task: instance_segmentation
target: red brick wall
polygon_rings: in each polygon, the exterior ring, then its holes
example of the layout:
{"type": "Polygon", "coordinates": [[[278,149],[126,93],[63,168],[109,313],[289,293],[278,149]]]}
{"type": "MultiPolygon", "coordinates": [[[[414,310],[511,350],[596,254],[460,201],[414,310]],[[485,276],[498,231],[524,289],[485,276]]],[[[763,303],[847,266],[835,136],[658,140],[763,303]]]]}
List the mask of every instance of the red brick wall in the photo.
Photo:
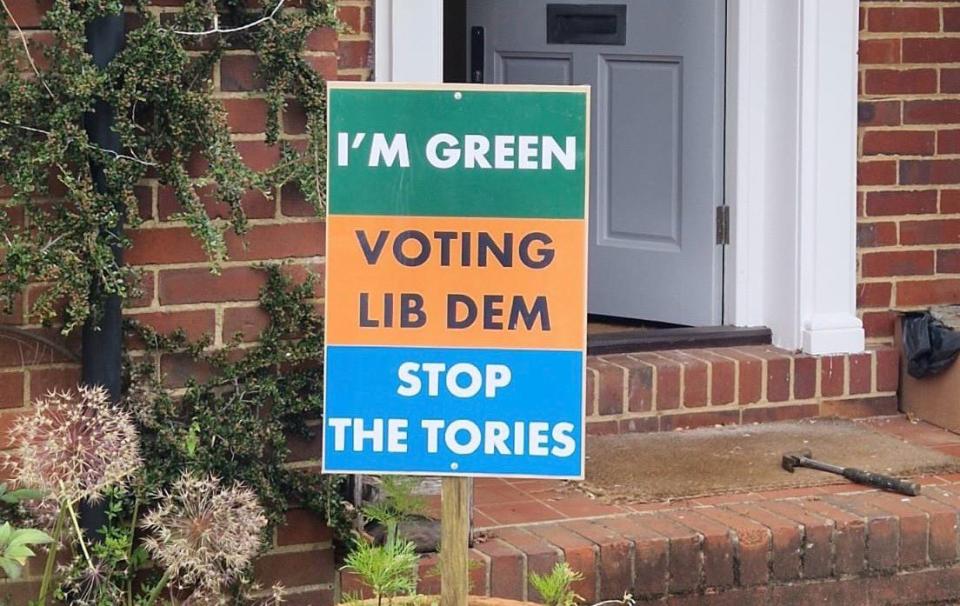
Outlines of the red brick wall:
{"type": "Polygon", "coordinates": [[[858,304],[869,339],[886,342],[892,338],[895,310],[924,308],[933,304],[960,302],[960,1],[884,1],[862,0],[860,12],[859,128],[858,221],[858,304]]]}
{"type": "MultiPolygon", "coordinates": [[[[323,274],[324,224],[295,189],[283,189],[272,200],[251,192],[245,203],[251,226],[245,247],[239,238],[229,237],[230,258],[219,277],[211,275],[203,251],[182,223],[170,219],[176,208],[169,189],[148,178],[138,188],[144,225],[131,233],[134,244],[126,259],[144,270],[144,297],[130,303],[127,314],[164,331],[183,326],[192,338],[207,332],[219,346],[241,330],[252,336],[258,333],[264,321],[255,303],[264,275],[251,267],[267,260],[291,260],[291,272],[303,275],[304,267],[323,274]]],[[[278,530],[273,551],[258,561],[257,573],[267,586],[278,580],[290,590],[289,605],[324,604],[332,602],[334,567],[330,533],[320,521],[300,510],[288,516],[288,525],[278,530]]],[[[28,340],[19,341],[0,332],[0,431],[26,409],[32,399],[54,387],[74,386],[79,377],[79,365],[68,357],[28,340]]],[[[233,137],[249,166],[267,168],[279,157],[276,149],[265,146],[263,130],[267,108],[262,95],[250,91],[256,86],[256,61],[251,51],[229,51],[214,74],[217,94],[228,110],[233,137]]],[[[340,16],[351,32],[338,35],[332,30],[319,30],[307,40],[309,61],[328,79],[370,79],[373,12],[371,0],[338,0],[340,16]]],[[[18,0],[8,3],[31,39],[42,40],[46,34],[38,29],[46,0],[18,0]]],[[[33,292],[28,292],[11,316],[0,317],[0,323],[19,326],[59,341],[56,331],[25,323],[33,292]]],[[[284,140],[304,140],[303,115],[294,105],[283,118],[284,140]]],[[[296,465],[307,467],[317,464],[318,444],[293,444],[296,465]]],[[[163,363],[177,382],[195,370],[174,356],[163,363]]],[[[25,603],[28,597],[35,597],[33,582],[16,588],[14,603],[25,603]]],[[[177,1],[164,0],[155,11],[177,11],[177,1]]],[[[12,588],[0,585],[0,598],[12,588]]],[[[211,212],[225,212],[211,202],[211,212]]]]}

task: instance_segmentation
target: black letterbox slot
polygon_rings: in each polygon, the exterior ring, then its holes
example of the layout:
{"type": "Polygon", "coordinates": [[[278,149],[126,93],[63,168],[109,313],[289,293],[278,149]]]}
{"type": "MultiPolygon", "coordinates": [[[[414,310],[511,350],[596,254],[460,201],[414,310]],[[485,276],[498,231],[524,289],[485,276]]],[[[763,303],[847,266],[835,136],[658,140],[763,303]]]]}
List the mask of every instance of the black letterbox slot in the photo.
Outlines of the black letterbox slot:
{"type": "Polygon", "coordinates": [[[626,5],[547,4],[547,44],[556,44],[626,45],[626,5]]]}

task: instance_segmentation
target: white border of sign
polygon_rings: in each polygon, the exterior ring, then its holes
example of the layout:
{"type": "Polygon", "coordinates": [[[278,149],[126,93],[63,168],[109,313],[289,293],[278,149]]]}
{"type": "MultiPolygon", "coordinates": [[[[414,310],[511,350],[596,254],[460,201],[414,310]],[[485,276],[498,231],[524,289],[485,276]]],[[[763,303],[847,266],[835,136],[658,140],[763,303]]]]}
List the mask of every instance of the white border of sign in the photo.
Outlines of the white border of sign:
{"type": "MultiPolygon", "coordinates": [[[[584,172],[585,176],[584,191],[584,245],[583,309],[587,310],[587,286],[588,280],[590,169],[591,121],[591,87],[587,85],[564,86],[550,85],[501,85],[479,84],[373,82],[342,81],[327,81],[327,90],[341,89],[397,90],[471,91],[480,92],[530,92],[585,93],[585,119],[584,172]]],[[[366,470],[328,471],[321,455],[321,474],[383,475],[399,475],[441,477],[499,477],[566,480],[584,480],[587,428],[586,395],[586,343],[587,317],[585,312],[582,319],[583,346],[581,352],[583,374],[581,386],[580,466],[581,474],[574,476],[482,473],[374,471],[366,470]]],[[[323,396],[325,417],[327,398],[327,322],[324,322],[323,396]]],[[[328,152],[326,166],[327,195],[329,192],[330,158],[328,152]]],[[[324,264],[328,258],[329,238],[324,239],[324,264]]],[[[324,279],[324,302],[328,301],[329,280],[324,279]]],[[[330,106],[328,93],[326,124],[330,125],[330,106]]],[[[325,447],[325,424],[321,424],[319,430],[325,447]]]]}

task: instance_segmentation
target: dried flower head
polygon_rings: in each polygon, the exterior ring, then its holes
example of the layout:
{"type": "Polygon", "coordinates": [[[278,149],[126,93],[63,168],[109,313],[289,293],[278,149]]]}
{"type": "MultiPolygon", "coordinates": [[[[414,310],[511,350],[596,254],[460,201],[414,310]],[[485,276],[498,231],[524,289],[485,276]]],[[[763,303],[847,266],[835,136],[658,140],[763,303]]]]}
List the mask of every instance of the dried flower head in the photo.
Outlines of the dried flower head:
{"type": "Polygon", "coordinates": [[[13,427],[10,438],[17,447],[9,461],[13,469],[13,476],[23,485],[42,489],[59,501],[99,500],[107,488],[123,484],[141,465],[138,434],[129,414],[111,404],[108,393],[101,387],[79,387],[77,391],[51,392],[35,401],[33,414],[21,418],[13,427]]]}
{"type": "Polygon", "coordinates": [[[132,381],[126,396],[126,406],[131,412],[134,418],[143,425],[150,426],[155,425],[157,420],[156,407],[154,402],[157,396],[157,392],[155,387],[150,381],[144,380],[132,381]]]}
{"type": "Polygon", "coordinates": [[[121,588],[111,582],[110,575],[111,571],[103,562],[97,562],[92,568],[81,557],[76,559],[66,573],[67,580],[61,588],[66,603],[76,606],[98,606],[104,604],[122,604],[124,595],[121,588]]]}
{"type": "Polygon", "coordinates": [[[142,526],[152,534],[144,541],[147,549],[158,563],[165,568],[180,585],[197,587],[199,593],[215,594],[223,588],[239,580],[261,548],[262,536],[267,520],[254,492],[238,483],[231,487],[223,487],[218,479],[212,476],[200,478],[186,471],[169,489],[159,494],[159,504],[143,518],[142,526]]]}

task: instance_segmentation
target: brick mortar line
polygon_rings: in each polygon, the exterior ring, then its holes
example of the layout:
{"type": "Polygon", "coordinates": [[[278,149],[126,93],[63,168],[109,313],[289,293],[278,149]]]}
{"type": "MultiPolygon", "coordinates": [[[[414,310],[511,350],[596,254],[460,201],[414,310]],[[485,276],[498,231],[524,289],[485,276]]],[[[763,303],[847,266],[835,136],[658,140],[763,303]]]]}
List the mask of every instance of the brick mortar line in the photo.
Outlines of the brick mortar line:
{"type": "Polygon", "coordinates": [[[690,350],[680,349],[676,350],[681,357],[686,358],[696,363],[700,363],[705,365],[706,384],[705,389],[706,391],[704,405],[698,408],[707,409],[718,409],[728,404],[714,405],[713,400],[712,378],[713,362],[699,358],[689,352],[690,350]]]}
{"type": "MultiPolygon", "coordinates": [[[[916,155],[902,154],[895,154],[883,152],[866,154],[861,152],[861,157],[864,161],[881,160],[896,160],[919,161],[956,161],[960,160],[960,154],[956,153],[937,153],[933,152],[929,154],[916,155]]],[[[895,131],[882,131],[885,132],[897,132],[895,131]]]]}
{"type": "MultiPolygon", "coordinates": [[[[647,352],[662,360],[668,364],[677,367],[678,373],[678,409],[685,409],[686,381],[686,369],[685,365],[678,361],[667,358],[662,355],[656,350],[651,352],[647,352]]],[[[655,409],[660,412],[659,406],[660,402],[657,400],[655,409]]],[[[659,365],[644,361],[658,368],[659,365]]]]}
{"type": "Polygon", "coordinates": [[[372,32],[362,31],[361,32],[343,33],[338,36],[338,42],[373,42],[373,37],[372,32]]]}
{"type": "MultiPolygon", "coordinates": [[[[289,596],[304,594],[313,591],[333,591],[335,583],[324,583],[320,584],[301,585],[290,587],[282,586],[284,596],[291,595],[289,596]]],[[[265,590],[249,593],[250,597],[255,598],[261,598],[268,597],[272,594],[270,589],[263,589],[265,590]]]]}
{"type": "MultiPolygon", "coordinates": [[[[484,572],[484,587],[482,596],[487,596],[491,595],[492,587],[492,557],[473,546],[470,552],[478,554],[481,560],[483,560],[484,572]]],[[[468,564],[471,559],[468,555],[468,564]]],[[[469,564],[468,566],[468,577],[469,575],[469,564]]],[[[470,592],[472,594],[472,588],[470,592]]]]}
{"type": "MultiPolygon", "coordinates": [[[[932,273],[934,274],[914,275],[905,275],[873,276],[864,278],[858,282],[858,285],[868,286],[880,284],[888,284],[895,285],[899,283],[951,280],[960,280],[960,274],[956,273],[932,273]],[[916,278],[928,278],[931,280],[920,280],[916,278]]],[[[860,305],[857,309],[886,309],[894,312],[889,306],[884,306],[860,305]]]]}
{"type": "MultiPolygon", "coordinates": [[[[276,262],[282,266],[293,265],[318,264],[325,264],[326,256],[315,256],[292,257],[255,259],[240,261],[225,261],[220,264],[220,269],[226,269],[248,267],[271,262],[276,262]]],[[[211,265],[209,261],[191,261],[180,263],[151,263],[131,266],[138,269],[161,272],[166,270],[185,269],[210,269],[211,265]]]]}
{"type": "MultiPolygon", "coordinates": [[[[594,594],[599,596],[601,571],[599,570],[600,550],[600,545],[588,539],[585,539],[591,544],[590,548],[593,553],[594,577],[594,594]]],[[[553,541],[541,535],[535,535],[543,542],[557,550],[564,562],[568,551],[553,541]]],[[[564,519],[560,520],[554,520],[557,526],[575,534],[580,535],[574,531],[562,525],[563,522],[574,521],[571,519],[564,519]]]]}
{"type": "MultiPolygon", "coordinates": [[[[860,150],[858,153],[858,163],[869,163],[883,161],[894,161],[898,160],[919,161],[946,160],[957,160],[957,154],[939,154],[935,151],[928,154],[906,154],[898,152],[886,152],[866,153],[860,150]]],[[[872,131],[887,134],[896,134],[901,133],[912,134],[934,132],[932,131],[918,131],[910,129],[903,130],[894,130],[872,131]]],[[[930,186],[926,184],[922,184],[927,188],[920,187],[915,191],[926,191],[930,186]]],[[[870,188],[871,187],[881,187],[876,185],[863,185],[858,187],[858,193],[860,187],[870,188]]],[[[906,187],[912,184],[903,184],[902,186],[906,187]]]]}
{"type": "Polygon", "coordinates": [[[877,276],[862,279],[863,284],[889,283],[894,284],[908,282],[932,282],[946,280],[960,280],[960,274],[936,274],[914,275],[884,276],[877,276]]]}
{"type": "Polygon", "coordinates": [[[133,317],[152,314],[158,312],[162,312],[174,314],[176,313],[194,311],[209,311],[243,309],[253,309],[258,307],[256,299],[246,300],[242,299],[235,300],[170,304],[162,305],[155,309],[143,307],[126,310],[125,316],[133,317]]]}
{"type": "MultiPolygon", "coordinates": [[[[591,538],[585,533],[575,528],[567,526],[561,521],[562,527],[588,541],[596,546],[594,562],[595,562],[595,573],[596,583],[595,592],[597,596],[602,595],[602,582],[604,573],[603,566],[603,546],[613,544],[605,542],[599,542],[591,538]]],[[[635,550],[636,546],[635,541],[622,536],[617,537],[624,541],[629,545],[628,552],[628,558],[630,565],[631,582],[633,581],[634,573],[635,550]]],[[[600,526],[601,530],[606,527],[600,526]]]]}
{"type": "MultiPolygon", "coordinates": [[[[945,214],[936,214],[932,213],[926,213],[895,215],[878,215],[862,216],[857,218],[857,224],[874,224],[888,222],[894,222],[898,223],[907,222],[922,222],[945,221],[960,221],[960,214],[955,213],[945,214]]],[[[943,243],[947,246],[957,246],[957,242],[943,243]]],[[[905,190],[890,190],[891,193],[896,193],[905,190]]],[[[925,246],[933,246],[931,243],[925,246]]]]}
{"type": "MultiPolygon", "coordinates": [[[[960,129],[960,123],[939,123],[935,124],[929,123],[921,124],[904,124],[892,125],[888,124],[866,125],[861,125],[857,127],[858,133],[858,137],[862,139],[863,135],[867,133],[878,132],[887,132],[891,133],[908,132],[936,133],[948,131],[955,131],[960,129]]],[[[954,94],[950,96],[955,99],[958,95],[954,94]]]]}
{"type": "MultiPolygon", "coordinates": [[[[933,221],[960,221],[960,215],[953,213],[935,214],[931,212],[926,213],[891,215],[876,215],[862,216],[857,218],[857,225],[873,225],[887,223],[922,222],[933,221]]],[[[933,244],[901,244],[898,246],[923,247],[933,247],[933,244]]],[[[957,246],[956,242],[943,243],[943,246],[951,250],[957,246]]],[[[868,251],[872,248],[881,248],[879,247],[859,247],[858,252],[868,251]]]]}
{"type": "Polygon", "coordinates": [[[735,385],[734,392],[734,398],[733,402],[742,407],[741,398],[741,389],[742,387],[740,381],[741,374],[740,369],[740,360],[724,354],[729,352],[727,352],[712,350],[714,354],[721,358],[732,362],[734,367],[734,381],[735,385]]]}
{"type": "Polygon", "coordinates": [[[363,76],[370,76],[373,70],[369,67],[346,67],[338,69],[338,75],[363,76]]]}
{"type": "MultiPolygon", "coordinates": [[[[160,313],[171,313],[171,314],[194,311],[207,311],[220,309],[224,310],[247,309],[253,309],[258,308],[257,299],[235,299],[237,300],[208,302],[186,303],[159,305],[155,307],[145,307],[129,308],[123,316],[133,319],[138,316],[160,313]]],[[[307,299],[307,303],[320,304],[325,304],[324,298],[307,299]]]]}
{"type": "MultiPolygon", "coordinates": [[[[650,392],[651,402],[651,412],[660,412],[659,403],[660,405],[659,382],[659,369],[657,365],[646,360],[642,360],[632,355],[628,354],[628,358],[638,363],[642,364],[651,369],[651,388],[650,392]]],[[[599,389],[597,389],[597,406],[599,410],[599,389]]]]}
{"type": "MultiPolygon", "coordinates": [[[[253,49],[245,48],[232,48],[223,52],[223,57],[256,57],[258,52],[253,49]]],[[[339,52],[332,50],[318,50],[307,48],[299,55],[302,57],[339,57],[339,52]]],[[[200,57],[206,55],[206,51],[188,51],[188,53],[200,57]]],[[[222,66],[222,58],[216,65],[218,69],[222,66]]],[[[243,92],[241,91],[219,91],[222,92],[243,92]]],[[[350,41],[367,41],[365,40],[347,40],[350,41]]],[[[254,92],[263,93],[262,89],[254,92]]],[[[342,41],[342,37],[337,39],[342,41]]]]}
{"type": "MultiPolygon", "coordinates": [[[[943,93],[939,92],[921,93],[866,93],[860,92],[857,99],[860,103],[894,102],[901,102],[901,110],[904,103],[930,101],[928,102],[949,101],[956,101],[957,97],[955,93],[943,93]]],[[[935,124],[939,125],[950,124],[954,124],[954,122],[924,122],[918,123],[904,122],[904,117],[902,112],[900,116],[901,124],[886,126],[901,126],[926,125],[935,124]]],[[[874,126],[869,124],[858,124],[857,129],[870,128],[874,126]]],[[[960,68],[960,63],[957,63],[955,68],[950,69],[960,68]]]]}
{"type": "Polygon", "coordinates": [[[263,556],[276,555],[281,555],[295,553],[304,553],[314,551],[320,551],[333,549],[333,541],[319,541],[310,543],[301,543],[283,546],[274,546],[264,553],[263,556]]]}
{"type": "MultiPolygon", "coordinates": [[[[865,72],[879,70],[894,70],[898,71],[909,70],[925,70],[940,71],[946,69],[955,69],[960,66],[960,62],[954,61],[945,62],[935,61],[911,61],[893,60],[893,61],[866,63],[858,63],[857,71],[859,76],[865,72]]],[[[903,38],[896,36],[890,38],[861,38],[860,42],[878,41],[887,40],[908,40],[911,38],[903,38]]],[[[858,93],[858,96],[870,96],[878,93],[867,93],[861,89],[858,93]]],[[[931,37],[924,36],[916,39],[929,40],[931,37]]],[[[960,35],[949,38],[955,40],[960,40],[960,35]]]]}
{"type": "MultiPolygon", "coordinates": [[[[123,317],[129,317],[145,315],[155,313],[174,313],[192,311],[201,311],[214,310],[220,307],[224,309],[247,308],[257,307],[256,303],[257,299],[230,299],[232,300],[186,303],[169,303],[165,304],[159,303],[146,306],[128,307],[123,309],[123,317]]],[[[44,328],[42,324],[18,324],[17,328],[32,329],[44,328]]],[[[321,297],[306,299],[311,303],[324,303],[325,299],[321,297]]]]}
{"type": "MultiPolygon", "coordinates": [[[[46,363],[34,365],[14,366],[0,368],[0,374],[21,374],[27,377],[29,372],[38,372],[58,370],[73,370],[80,367],[80,362],[74,363],[46,363]]],[[[29,382],[24,386],[29,388],[29,382]]],[[[2,409],[6,411],[11,409],[2,409]]]]}
{"type": "MultiPolygon", "coordinates": [[[[874,383],[869,392],[855,393],[846,392],[835,396],[827,396],[819,394],[811,398],[799,399],[791,398],[785,401],[778,402],[760,401],[743,404],[737,403],[721,405],[640,413],[626,413],[606,415],[595,414],[587,416],[587,425],[596,424],[612,421],[625,421],[689,416],[703,413],[718,412],[743,411],[760,409],[769,410],[809,405],[819,405],[826,401],[839,402],[869,398],[891,397],[897,395],[896,391],[885,391],[877,390],[874,383]]],[[[871,371],[871,382],[876,376],[876,364],[871,371]]],[[[664,431],[656,432],[624,432],[627,433],[671,433],[664,431]]]]}
{"type": "MultiPolygon", "coordinates": [[[[760,381],[761,385],[759,400],[751,404],[769,403],[768,385],[769,379],[769,370],[767,358],[753,353],[740,347],[736,347],[735,350],[742,354],[761,361],[760,381]]],[[[820,392],[818,387],[817,393],[820,392]]]]}
{"type": "MultiPolygon", "coordinates": [[[[899,32],[868,30],[858,30],[858,41],[889,40],[956,40],[960,39],[960,32],[956,31],[934,30],[936,31],[903,31],[899,32]]],[[[933,66],[937,63],[931,63],[933,66]]]]}
{"type": "MultiPolygon", "coordinates": [[[[322,217],[302,216],[284,216],[280,218],[275,217],[259,219],[249,219],[248,223],[250,227],[249,231],[245,234],[237,237],[244,238],[248,236],[250,231],[259,226],[282,225],[313,223],[321,224],[326,223],[322,217]]],[[[135,228],[130,229],[134,234],[138,231],[158,231],[170,229],[183,229],[187,228],[186,222],[178,221],[167,221],[150,220],[144,222],[135,228]]],[[[219,227],[229,227],[229,222],[224,219],[213,219],[213,223],[219,227]]]]}

